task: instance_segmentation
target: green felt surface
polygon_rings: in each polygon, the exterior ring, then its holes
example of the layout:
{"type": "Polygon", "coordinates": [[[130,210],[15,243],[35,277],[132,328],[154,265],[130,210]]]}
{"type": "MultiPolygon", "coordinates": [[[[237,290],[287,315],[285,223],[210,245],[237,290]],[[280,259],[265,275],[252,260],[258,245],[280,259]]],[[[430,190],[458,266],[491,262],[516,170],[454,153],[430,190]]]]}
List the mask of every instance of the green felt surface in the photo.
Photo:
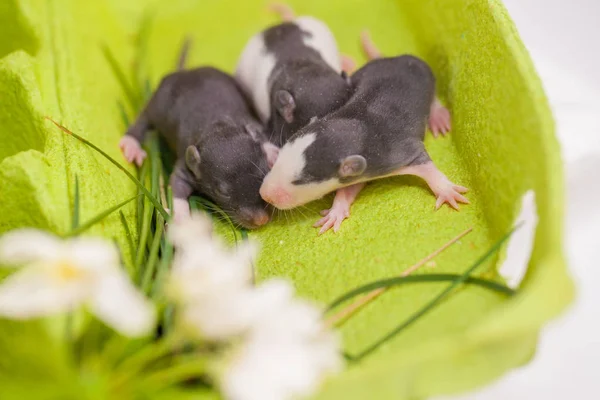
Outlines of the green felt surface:
{"type": "MultiPolygon", "coordinates": [[[[436,267],[421,272],[461,272],[510,228],[523,192],[535,189],[540,220],[533,256],[521,293],[510,300],[475,286],[460,290],[429,315],[362,362],[329,381],[319,397],[330,399],[378,398],[411,399],[464,390],[480,385],[529,360],[541,325],[566,305],[573,294],[561,252],[562,189],[561,166],[550,113],[537,76],[501,3],[482,0],[331,0],[290,1],[299,14],[312,14],[326,21],[335,33],[342,51],[363,62],[358,43],[359,32],[366,27],[386,55],[410,52],[427,59],[439,80],[439,94],[452,111],[454,128],[450,137],[435,140],[428,136],[425,145],[439,168],[457,183],[471,188],[469,205],[456,212],[445,207],[435,213],[433,196],[417,178],[392,178],[369,184],[359,197],[340,233],[318,237],[312,226],[319,210],[331,203],[330,197],[283,216],[250,236],[261,241],[264,248],[257,268],[259,279],[284,275],[293,279],[300,294],[324,303],[365,282],[395,275],[471,225],[475,231],[436,259],[436,267]]],[[[135,194],[134,186],[112,165],[41,118],[48,114],[120,159],[117,143],[124,129],[116,102],[127,102],[99,47],[105,42],[128,72],[137,68],[138,76],[149,75],[153,85],[173,67],[183,36],[190,33],[195,40],[188,65],[210,64],[231,71],[248,37],[276,20],[260,1],[122,0],[83,2],[76,0],[5,0],[0,9],[0,170],[1,232],[20,226],[36,226],[62,233],[68,230],[75,175],[80,176],[83,220],[135,194]],[[132,66],[137,47],[142,62],[132,66]],[[135,35],[142,29],[144,41],[135,35]]],[[[431,284],[400,288],[380,298],[341,328],[345,347],[354,354],[383,335],[435,295],[444,286],[431,284]]],[[[91,232],[116,238],[129,260],[129,248],[117,214],[94,227],[91,232]]],[[[133,204],[123,209],[135,233],[135,209],[133,204]]],[[[495,277],[495,259],[479,271],[495,277]]]]}

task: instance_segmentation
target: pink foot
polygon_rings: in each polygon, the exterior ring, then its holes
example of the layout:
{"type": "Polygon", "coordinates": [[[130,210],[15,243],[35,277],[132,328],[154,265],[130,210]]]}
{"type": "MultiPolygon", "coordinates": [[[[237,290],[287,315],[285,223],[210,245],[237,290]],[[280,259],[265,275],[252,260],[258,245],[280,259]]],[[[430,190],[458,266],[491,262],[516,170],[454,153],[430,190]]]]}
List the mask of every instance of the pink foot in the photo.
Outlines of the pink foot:
{"type": "Polygon", "coordinates": [[[322,218],[313,225],[314,228],[321,227],[319,234],[320,235],[324,233],[333,227],[334,232],[337,233],[339,230],[343,221],[350,216],[350,205],[348,204],[345,205],[341,204],[334,204],[331,209],[328,209],[321,211],[322,218]]]}
{"type": "Polygon", "coordinates": [[[430,109],[429,126],[432,132],[434,137],[438,137],[440,133],[444,136],[450,131],[451,127],[450,119],[450,114],[447,108],[442,105],[437,98],[433,102],[430,109]]]}
{"type": "Polygon", "coordinates": [[[120,140],[119,146],[126,160],[131,163],[135,161],[137,166],[141,166],[143,162],[146,157],[146,153],[141,147],[139,142],[135,138],[126,135],[120,140]]]}
{"type": "Polygon", "coordinates": [[[273,12],[277,13],[283,21],[288,22],[294,20],[295,16],[295,14],[291,6],[287,5],[288,4],[276,3],[272,3],[269,5],[269,9],[273,12]]]}
{"type": "Polygon", "coordinates": [[[320,235],[333,227],[334,232],[338,232],[343,221],[350,216],[350,208],[359,193],[365,185],[365,183],[358,183],[337,190],[331,209],[321,211],[322,218],[313,225],[315,227],[321,227],[319,234],[320,235]]]}
{"type": "Polygon", "coordinates": [[[459,209],[458,203],[469,204],[469,200],[460,193],[466,193],[469,189],[452,183],[431,161],[424,164],[403,167],[397,171],[397,175],[413,175],[418,176],[425,180],[437,199],[436,204],[436,210],[440,208],[445,202],[458,211],[459,209]]]}
{"type": "Polygon", "coordinates": [[[341,67],[344,72],[345,72],[349,75],[353,73],[355,71],[356,67],[356,63],[353,58],[347,55],[342,54],[340,57],[341,59],[341,67]]]}
{"type": "Polygon", "coordinates": [[[460,193],[465,193],[469,190],[467,188],[454,184],[448,180],[447,181],[435,189],[437,198],[436,203],[436,210],[440,208],[444,203],[446,203],[456,210],[459,210],[458,202],[466,204],[469,204],[469,200],[460,193]]]}
{"type": "Polygon", "coordinates": [[[363,48],[363,52],[364,52],[368,60],[372,60],[377,59],[382,57],[381,53],[372,40],[368,31],[364,30],[361,34],[361,43],[363,48]]]}

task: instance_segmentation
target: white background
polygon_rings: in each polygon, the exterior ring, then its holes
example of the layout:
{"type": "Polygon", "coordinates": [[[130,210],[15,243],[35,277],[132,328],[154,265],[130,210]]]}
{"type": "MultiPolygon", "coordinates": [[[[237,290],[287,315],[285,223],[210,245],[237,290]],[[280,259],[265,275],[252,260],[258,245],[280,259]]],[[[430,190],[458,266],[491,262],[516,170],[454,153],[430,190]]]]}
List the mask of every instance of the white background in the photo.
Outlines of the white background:
{"type": "Polygon", "coordinates": [[[477,400],[565,399],[574,400],[600,399],[600,0],[503,0],[517,26],[523,41],[530,52],[549,98],[557,125],[557,134],[561,143],[567,183],[567,217],[565,233],[565,249],[571,273],[577,285],[577,300],[561,318],[549,324],[542,334],[536,355],[531,363],[509,373],[496,382],[478,391],[446,399],[477,400]]]}

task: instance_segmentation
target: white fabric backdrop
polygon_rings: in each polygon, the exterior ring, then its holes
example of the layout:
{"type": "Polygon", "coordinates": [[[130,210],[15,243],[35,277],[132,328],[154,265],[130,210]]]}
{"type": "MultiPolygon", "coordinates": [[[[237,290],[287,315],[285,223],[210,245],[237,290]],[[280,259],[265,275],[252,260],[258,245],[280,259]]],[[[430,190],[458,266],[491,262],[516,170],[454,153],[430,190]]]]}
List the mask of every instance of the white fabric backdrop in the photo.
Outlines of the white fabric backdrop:
{"type": "Polygon", "coordinates": [[[600,400],[600,0],[504,0],[506,5],[533,59],[550,101],[557,125],[557,133],[562,146],[567,185],[567,219],[565,229],[565,248],[571,273],[577,285],[577,299],[573,306],[560,318],[552,323],[543,331],[535,358],[530,364],[511,372],[493,384],[474,392],[443,399],[448,400],[508,400],[543,399],[600,400]]]}

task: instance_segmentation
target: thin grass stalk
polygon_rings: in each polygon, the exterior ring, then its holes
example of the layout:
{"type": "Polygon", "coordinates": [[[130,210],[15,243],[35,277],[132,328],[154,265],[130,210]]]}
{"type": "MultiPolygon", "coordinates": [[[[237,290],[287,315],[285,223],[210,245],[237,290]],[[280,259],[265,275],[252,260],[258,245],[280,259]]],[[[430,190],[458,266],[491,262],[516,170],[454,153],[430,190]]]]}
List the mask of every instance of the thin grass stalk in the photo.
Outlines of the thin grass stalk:
{"type": "Polygon", "coordinates": [[[119,210],[119,214],[121,223],[126,233],[126,237],[131,256],[130,265],[126,263],[128,275],[132,278],[136,277],[135,276],[136,248],[133,241],[132,234],[128,224],[125,216],[122,210],[119,210]]]}
{"type": "Polygon", "coordinates": [[[451,293],[455,288],[464,283],[475,270],[489,258],[494,254],[499,251],[504,242],[509,239],[515,230],[519,228],[521,224],[512,229],[499,240],[469,268],[449,285],[433,299],[397,327],[356,356],[350,356],[351,360],[356,362],[361,360],[371,354],[380,347],[403,331],[421,318],[429,312],[451,293]]]}
{"type": "Polygon", "coordinates": [[[118,204],[103,211],[91,219],[75,228],[71,231],[64,235],[64,237],[70,237],[78,235],[87,230],[114,212],[118,210],[127,204],[138,198],[141,195],[136,195],[118,204]]]}
{"type": "MultiPolygon", "coordinates": [[[[359,299],[331,317],[326,320],[326,324],[329,326],[334,326],[350,317],[351,316],[366,305],[374,300],[385,292],[388,288],[382,287],[372,291],[365,296],[359,299]]],[[[439,248],[404,271],[398,276],[402,277],[406,277],[431,260],[469,233],[472,232],[473,228],[469,228],[462,232],[439,248]]]]}
{"type": "Polygon", "coordinates": [[[140,181],[136,178],[119,163],[102,150],[86,139],[69,130],[69,129],[58,123],[49,117],[44,117],[58,127],[63,132],[72,136],[96,151],[127,175],[130,180],[132,180],[144,194],[154,205],[165,219],[168,219],[168,214],[160,204],[160,202],[144,187],[140,181]]]}

